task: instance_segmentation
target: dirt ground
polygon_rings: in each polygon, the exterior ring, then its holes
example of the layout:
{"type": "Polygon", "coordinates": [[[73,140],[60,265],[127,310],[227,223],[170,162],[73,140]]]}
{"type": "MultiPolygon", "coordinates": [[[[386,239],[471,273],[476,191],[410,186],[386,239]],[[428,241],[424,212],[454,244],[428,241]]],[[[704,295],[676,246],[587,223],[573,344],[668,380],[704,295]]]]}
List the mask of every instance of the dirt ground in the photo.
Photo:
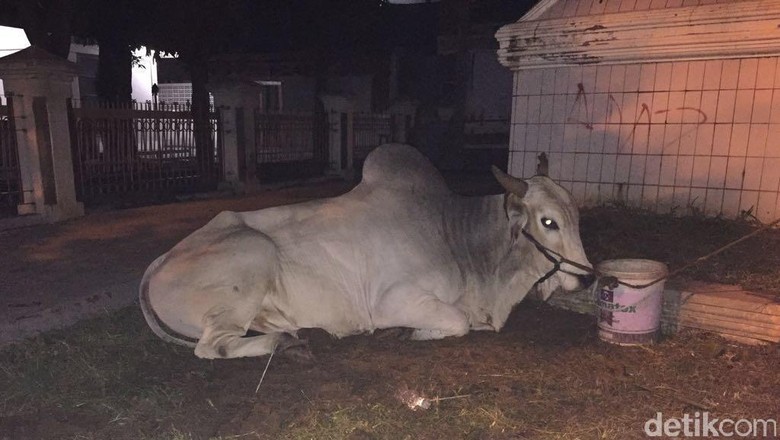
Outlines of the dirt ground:
{"type": "MultiPolygon", "coordinates": [[[[665,418],[709,412],[712,417],[776,419],[780,416],[780,345],[753,347],[735,345],[710,334],[687,331],[648,347],[620,347],[598,341],[594,318],[556,309],[542,303],[524,302],[514,311],[502,333],[475,332],[461,338],[427,342],[402,341],[393,336],[365,335],[338,340],[316,330],[303,332],[316,359],[308,364],[284,357],[207,361],[196,358],[190,350],[162,342],[149,331],[136,305],[63,330],[50,332],[0,350],[0,440],[33,439],[460,439],[644,439],[643,426],[660,411],[665,418]],[[405,403],[413,396],[429,398],[430,408],[413,410],[405,403]]],[[[754,229],[752,223],[698,218],[676,219],[617,206],[583,210],[582,237],[592,263],[611,258],[644,257],[668,262],[673,269],[754,229]]],[[[679,277],[743,284],[756,289],[779,292],[780,233],[773,230],[738,246],[679,277]]]]}

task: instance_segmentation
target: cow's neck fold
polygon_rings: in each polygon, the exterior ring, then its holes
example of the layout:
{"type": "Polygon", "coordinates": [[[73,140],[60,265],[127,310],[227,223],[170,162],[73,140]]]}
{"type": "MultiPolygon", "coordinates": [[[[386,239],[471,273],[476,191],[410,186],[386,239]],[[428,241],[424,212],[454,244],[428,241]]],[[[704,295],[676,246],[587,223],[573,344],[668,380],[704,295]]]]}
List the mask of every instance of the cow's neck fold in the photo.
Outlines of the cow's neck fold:
{"type": "Polygon", "coordinates": [[[462,272],[474,278],[466,280],[467,291],[465,301],[489,315],[490,325],[497,330],[503,327],[514,306],[525,298],[539,278],[549,270],[546,259],[542,259],[532,243],[519,236],[516,242],[512,244],[510,226],[505,210],[503,195],[463,198],[455,217],[444,225],[452,248],[462,272]]]}
{"type": "Polygon", "coordinates": [[[500,329],[505,323],[514,306],[524,299],[534,286],[536,282],[545,272],[543,264],[541,264],[535,249],[531,243],[519,237],[520,241],[511,246],[506,255],[497,268],[495,280],[497,280],[496,293],[491,295],[492,303],[490,308],[493,320],[493,325],[496,330],[500,329]]]}
{"type": "Polygon", "coordinates": [[[463,301],[465,307],[471,314],[472,323],[488,321],[490,326],[497,330],[503,326],[513,306],[523,299],[534,284],[536,268],[528,266],[534,264],[532,252],[536,252],[526,243],[521,242],[512,244],[509,221],[505,212],[503,195],[481,197],[458,198],[457,208],[451,207],[443,211],[448,214],[444,221],[445,236],[464,278],[466,292],[463,301]]]}
{"type": "Polygon", "coordinates": [[[453,206],[444,207],[445,217],[443,223],[445,238],[462,273],[477,278],[481,284],[494,277],[496,269],[505,255],[509,250],[509,229],[503,207],[503,195],[479,197],[462,197],[455,200],[453,206]]]}

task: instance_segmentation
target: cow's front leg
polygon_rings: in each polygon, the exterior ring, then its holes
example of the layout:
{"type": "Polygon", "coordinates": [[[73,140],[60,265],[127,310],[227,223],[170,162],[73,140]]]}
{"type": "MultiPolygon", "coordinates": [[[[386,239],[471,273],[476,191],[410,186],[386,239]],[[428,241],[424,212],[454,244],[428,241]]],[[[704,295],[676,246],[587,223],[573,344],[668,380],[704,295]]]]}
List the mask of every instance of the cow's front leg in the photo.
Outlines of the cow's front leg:
{"type": "Polygon", "coordinates": [[[410,339],[417,340],[425,340],[440,339],[451,336],[462,336],[469,332],[469,322],[466,314],[454,306],[441,301],[433,294],[412,285],[402,285],[391,288],[383,297],[379,303],[374,318],[374,322],[377,328],[402,327],[414,328],[410,339]]]}
{"type": "Polygon", "coordinates": [[[250,322],[253,316],[250,307],[240,308],[218,305],[211,309],[203,319],[204,330],[195,348],[195,353],[198,357],[210,359],[219,358],[230,358],[259,356],[270,354],[281,343],[287,342],[284,333],[270,333],[257,336],[245,337],[250,322]]]}

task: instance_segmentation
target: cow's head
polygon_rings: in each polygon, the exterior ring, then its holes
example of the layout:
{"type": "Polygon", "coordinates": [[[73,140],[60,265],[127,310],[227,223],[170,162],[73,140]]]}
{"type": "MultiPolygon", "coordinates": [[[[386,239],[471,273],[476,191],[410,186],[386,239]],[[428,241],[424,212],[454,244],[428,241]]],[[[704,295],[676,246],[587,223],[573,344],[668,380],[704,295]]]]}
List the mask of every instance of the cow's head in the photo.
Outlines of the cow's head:
{"type": "Polygon", "coordinates": [[[593,282],[593,277],[589,272],[563,261],[561,257],[588,267],[591,267],[583,249],[579,232],[579,215],[577,207],[570,193],[547,176],[538,175],[526,180],[515,178],[493,166],[493,172],[498,181],[507,192],[505,198],[505,208],[510,227],[513,246],[522,247],[534,255],[526,260],[540,277],[537,283],[537,290],[544,300],[548,299],[556,288],[561,287],[565,290],[576,290],[585,288],[593,282]],[[555,271],[556,265],[551,259],[559,262],[559,269],[555,271]]]}

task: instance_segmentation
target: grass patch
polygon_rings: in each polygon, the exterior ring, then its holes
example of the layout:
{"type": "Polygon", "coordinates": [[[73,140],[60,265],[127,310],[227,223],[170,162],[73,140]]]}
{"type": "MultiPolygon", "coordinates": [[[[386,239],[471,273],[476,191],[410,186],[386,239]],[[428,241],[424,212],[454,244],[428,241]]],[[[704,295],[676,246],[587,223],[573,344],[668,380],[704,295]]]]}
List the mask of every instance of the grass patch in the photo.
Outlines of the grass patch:
{"type": "Polygon", "coordinates": [[[183,400],[180,389],[170,384],[171,376],[162,369],[145,369],[147,365],[154,363],[158,365],[184,363],[191,357],[190,353],[177,347],[163,344],[147,331],[140,313],[133,307],[83,322],[63,332],[57,331],[49,332],[5,348],[0,353],[0,389],[4,390],[0,404],[0,412],[5,417],[21,416],[47,408],[66,413],[78,413],[91,423],[93,419],[103,421],[107,429],[131,425],[142,419],[141,413],[171,414],[182,410],[183,400]]]}
{"type": "Polygon", "coordinates": [[[259,394],[253,392],[266,359],[202,361],[187,350],[158,341],[146,328],[140,311],[133,307],[10,347],[0,352],[0,386],[5,391],[0,412],[0,430],[13,438],[124,439],[390,439],[460,438],[623,439],[640,438],[642,423],[659,411],[676,416],[697,411],[696,402],[725,417],[775,418],[780,406],[776,399],[780,378],[774,373],[780,358],[778,346],[746,347],[731,345],[712,335],[688,332],[649,348],[622,348],[598,342],[591,318],[554,309],[542,304],[525,304],[513,313],[506,329],[500,333],[474,333],[463,338],[419,343],[360,336],[337,340],[327,337],[311,339],[317,363],[304,366],[275,356],[259,394]],[[460,395],[468,397],[440,401],[427,410],[412,411],[395,396],[399,387],[408,387],[430,398],[460,395]]]}

